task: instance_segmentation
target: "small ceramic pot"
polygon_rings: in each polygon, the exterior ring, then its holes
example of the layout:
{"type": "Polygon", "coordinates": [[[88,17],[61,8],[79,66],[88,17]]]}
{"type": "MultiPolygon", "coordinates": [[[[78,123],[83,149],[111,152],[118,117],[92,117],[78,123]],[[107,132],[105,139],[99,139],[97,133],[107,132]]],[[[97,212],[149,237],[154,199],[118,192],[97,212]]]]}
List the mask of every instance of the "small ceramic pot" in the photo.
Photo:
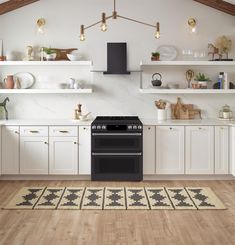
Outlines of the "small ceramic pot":
{"type": "Polygon", "coordinates": [[[158,121],[166,121],[167,119],[167,110],[165,109],[157,109],[157,117],[158,121]]]}
{"type": "Polygon", "coordinates": [[[14,79],[13,75],[8,75],[10,76],[6,76],[8,77],[4,79],[5,85],[6,85],[6,89],[13,89],[14,87],[14,79]]]}
{"type": "Polygon", "coordinates": [[[53,54],[46,54],[46,60],[48,61],[52,61],[56,59],[56,53],[51,53],[53,54]]]}

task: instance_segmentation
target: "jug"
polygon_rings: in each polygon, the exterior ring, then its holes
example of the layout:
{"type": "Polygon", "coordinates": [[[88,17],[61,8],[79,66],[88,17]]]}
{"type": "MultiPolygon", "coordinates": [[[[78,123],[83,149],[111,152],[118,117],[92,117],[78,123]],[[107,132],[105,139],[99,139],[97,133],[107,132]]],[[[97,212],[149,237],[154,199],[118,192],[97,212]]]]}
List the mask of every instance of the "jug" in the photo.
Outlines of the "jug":
{"type": "Polygon", "coordinates": [[[4,81],[6,89],[13,89],[14,87],[14,76],[12,75],[8,75],[7,78],[4,79],[4,81]]]}
{"type": "Polygon", "coordinates": [[[233,114],[229,106],[228,105],[224,105],[226,106],[223,106],[219,113],[219,118],[224,119],[228,119],[226,120],[232,119],[233,115],[233,114]]]}

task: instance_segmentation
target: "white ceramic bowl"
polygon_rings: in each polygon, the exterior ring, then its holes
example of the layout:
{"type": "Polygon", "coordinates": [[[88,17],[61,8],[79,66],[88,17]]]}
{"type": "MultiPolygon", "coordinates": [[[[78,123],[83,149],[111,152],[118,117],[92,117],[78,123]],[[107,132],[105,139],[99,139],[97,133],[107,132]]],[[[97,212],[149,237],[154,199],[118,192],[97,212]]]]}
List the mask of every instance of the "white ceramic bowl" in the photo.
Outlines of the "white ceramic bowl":
{"type": "Polygon", "coordinates": [[[75,54],[67,54],[68,59],[71,61],[77,61],[81,59],[81,55],[75,54]]]}

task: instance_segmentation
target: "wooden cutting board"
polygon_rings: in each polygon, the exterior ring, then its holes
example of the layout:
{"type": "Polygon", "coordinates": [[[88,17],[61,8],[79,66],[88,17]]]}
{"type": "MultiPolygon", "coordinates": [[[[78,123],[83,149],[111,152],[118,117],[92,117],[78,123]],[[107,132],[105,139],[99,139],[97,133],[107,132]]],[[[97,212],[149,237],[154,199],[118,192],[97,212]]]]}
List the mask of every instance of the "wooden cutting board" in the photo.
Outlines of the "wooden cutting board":
{"type": "Polygon", "coordinates": [[[56,60],[69,60],[67,56],[68,53],[69,55],[72,51],[79,50],[76,48],[63,49],[51,48],[57,52],[56,60]]]}

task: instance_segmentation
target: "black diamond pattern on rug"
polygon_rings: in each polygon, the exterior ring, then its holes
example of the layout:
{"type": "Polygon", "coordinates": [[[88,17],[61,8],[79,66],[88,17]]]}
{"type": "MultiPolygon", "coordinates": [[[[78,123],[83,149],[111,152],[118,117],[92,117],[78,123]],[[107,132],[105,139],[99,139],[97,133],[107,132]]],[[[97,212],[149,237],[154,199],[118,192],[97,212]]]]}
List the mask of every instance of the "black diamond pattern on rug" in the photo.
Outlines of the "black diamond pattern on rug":
{"type": "Polygon", "coordinates": [[[208,196],[206,196],[203,194],[202,193],[203,190],[201,189],[187,189],[190,191],[196,194],[193,197],[201,202],[200,203],[198,206],[201,207],[214,207],[216,206],[208,202],[208,196]]]}
{"type": "Polygon", "coordinates": [[[60,206],[78,206],[76,205],[78,204],[73,201],[77,200],[80,196],[77,194],[81,192],[81,189],[75,190],[68,189],[66,190],[70,193],[69,194],[63,197],[63,198],[67,200],[68,201],[64,203],[60,206]]]}
{"type": "Polygon", "coordinates": [[[43,205],[50,206],[54,206],[53,200],[54,200],[60,197],[61,196],[57,195],[58,194],[56,193],[61,191],[57,189],[47,189],[48,192],[50,192],[48,195],[44,196],[44,199],[46,199],[46,201],[37,205],[41,206],[45,206],[43,205]]]}
{"type": "Polygon", "coordinates": [[[31,192],[27,194],[22,196],[22,198],[25,200],[22,202],[15,205],[17,206],[33,206],[33,203],[31,201],[38,197],[37,193],[41,192],[42,189],[28,189],[29,192],[31,192]]]}
{"type": "Polygon", "coordinates": [[[166,199],[166,196],[164,196],[161,194],[162,190],[161,189],[159,190],[155,189],[157,190],[149,190],[149,192],[153,193],[150,195],[150,199],[151,198],[155,200],[155,204],[154,202],[153,206],[162,206],[169,207],[170,205],[163,201],[166,199]]]}
{"type": "Polygon", "coordinates": [[[83,200],[82,208],[85,209],[102,209],[103,207],[102,208],[103,201],[103,197],[104,187],[100,188],[86,188],[85,194],[83,200]]]}
{"type": "Polygon", "coordinates": [[[188,198],[189,197],[181,194],[182,190],[183,189],[176,189],[174,190],[170,190],[176,194],[172,196],[174,197],[173,198],[177,200],[178,201],[179,201],[177,205],[177,206],[181,206],[188,207],[193,206],[189,203],[185,202],[188,198]]]}
{"type": "Polygon", "coordinates": [[[119,202],[121,198],[122,198],[124,197],[119,194],[123,191],[121,190],[108,190],[113,193],[105,197],[109,199],[110,199],[111,203],[106,206],[114,206],[112,207],[116,206],[114,207],[118,206],[122,206],[124,205],[119,202]]]}

